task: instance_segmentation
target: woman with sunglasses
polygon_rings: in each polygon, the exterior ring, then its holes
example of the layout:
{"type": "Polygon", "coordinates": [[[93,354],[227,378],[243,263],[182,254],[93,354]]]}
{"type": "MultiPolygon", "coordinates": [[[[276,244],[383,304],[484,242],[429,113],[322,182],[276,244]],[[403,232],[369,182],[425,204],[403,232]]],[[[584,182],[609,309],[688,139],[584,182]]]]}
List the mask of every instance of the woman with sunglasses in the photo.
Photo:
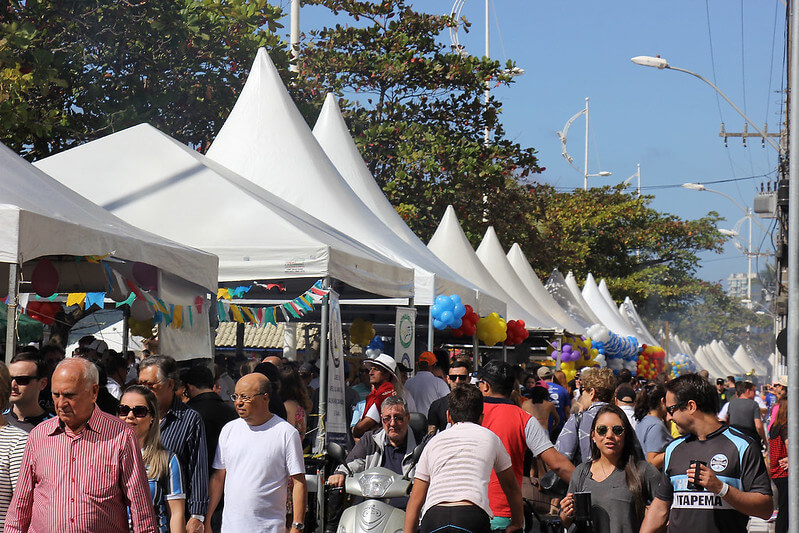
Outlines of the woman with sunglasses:
{"type": "Polygon", "coordinates": [[[575,492],[591,492],[591,516],[594,533],[631,533],[639,531],[647,503],[651,501],[659,483],[661,475],[655,467],[637,456],[635,448],[636,436],[626,415],[618,406],[607,404],[599,409],[592,423],[590,437],[591,459],[578,466],[572,474],[567,496],[562,500],[560,517],[566,527],[571,525],[575,517],[575,492]]]}
{"type": "Polygon", "coordinates": [[[146,469],[160,533],[185,533],[185,497],[183,476],[179,461],[174,453],[165,450],[160,440],[159,409],[156,397],[148,388],[140,385],[133,385],[126,389],[120,401],[117,415],[133,429],[139,441],[143,459],[146,469]]]}

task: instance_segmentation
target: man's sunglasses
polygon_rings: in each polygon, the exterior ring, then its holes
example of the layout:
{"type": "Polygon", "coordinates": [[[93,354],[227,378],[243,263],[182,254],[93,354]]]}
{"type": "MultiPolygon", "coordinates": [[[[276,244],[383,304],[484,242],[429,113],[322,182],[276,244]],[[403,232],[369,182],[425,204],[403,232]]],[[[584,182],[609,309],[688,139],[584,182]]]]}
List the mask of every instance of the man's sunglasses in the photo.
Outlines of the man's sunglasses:
{"type": "Polygon", "coordinates": [[[133,412],[134,417],[139,418],[143,418],[150,414],[149,409],[145,406],[139,406],[131,407],[124,404],[120,404],[117,411],[119,416],[124,417],[128,416],[129,413],[133,412]]]}
{"type": "Polygon", "coordinates": [[[18,385],[22,385],[23,386],[27,385],[33,380],[40,379],[36,376],[12,376],[11,379],[12,381],[16,381],[18,385]]]}
{"type": "Polygon", "coordinates": [[[673,416],[675,412],[683,408],[684,408],[685,404],[681,403],[677,403],[670,406],[666,406],[665,408],[667,412],[670,416],[673,416]]]}
{"type": "Polygon", "coordinates": [[[463,375],[457,374],[458,375],[449,374],[448,376],[451,381],[461,380],[462,381],[467,381],[471,379],[471,376],[467,375],[463,375]]]}
{"type": "Polygon", "coordinates": [[[620,425],[615,425],[611,427],[603,425],[600,425],[595,428],[596,433],[600,436],[604,437],[607,433],[609,429],[611,430],[614,435],[619,436],[623,435],[625,430],[624,426],[620,425]]]}

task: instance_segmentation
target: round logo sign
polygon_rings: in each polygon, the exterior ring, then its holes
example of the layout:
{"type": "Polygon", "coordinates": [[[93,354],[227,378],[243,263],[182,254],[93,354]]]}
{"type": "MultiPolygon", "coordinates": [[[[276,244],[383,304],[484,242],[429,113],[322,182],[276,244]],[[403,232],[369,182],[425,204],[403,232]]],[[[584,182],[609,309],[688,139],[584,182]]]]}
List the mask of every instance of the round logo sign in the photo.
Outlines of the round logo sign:
{"type": "Polygon", "coordinates": [[[715,454],[712,458],[709,464],[710,468],[715,472],[721,472],[727,468],[728,464],[728,458],[723,454],[715,454]]]}

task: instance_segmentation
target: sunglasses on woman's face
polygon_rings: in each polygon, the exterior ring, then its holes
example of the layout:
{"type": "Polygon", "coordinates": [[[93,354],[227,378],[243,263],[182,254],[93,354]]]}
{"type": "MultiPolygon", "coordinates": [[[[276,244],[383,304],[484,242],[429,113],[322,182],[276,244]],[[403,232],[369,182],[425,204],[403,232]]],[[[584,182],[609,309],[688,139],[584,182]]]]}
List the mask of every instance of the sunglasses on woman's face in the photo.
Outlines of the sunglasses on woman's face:
{"type": "Polygon", "coordinates": [[[605,436],[610,428],[614,435],[619,436],[623,435],[625,430],[624,426],[620,425],[616,425],[609,427],[604,425],[600,425],[595,428],[596,433],[600,436],[605,436]]]}
{"type": "Polygon", "coordinates": [[[133,413],[134,417],[139,418],[143,418],[150,414],[149,409],[145,406],[139,406],[131,407],[124,404],[120,404],[118,408],[118,415],[122,417],[126,417],[129,413],[133,413]]]}

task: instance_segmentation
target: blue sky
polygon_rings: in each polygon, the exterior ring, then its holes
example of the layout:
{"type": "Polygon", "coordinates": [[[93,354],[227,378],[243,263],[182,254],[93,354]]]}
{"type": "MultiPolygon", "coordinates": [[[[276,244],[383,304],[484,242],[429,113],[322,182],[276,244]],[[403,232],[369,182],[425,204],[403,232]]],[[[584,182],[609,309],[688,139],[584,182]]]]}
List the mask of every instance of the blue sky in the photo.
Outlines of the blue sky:
{"type": "MultiPolygon", "coordinates": [[[[678,187],[683,183],[759,177],[709,185],[749,207],[762,181],[774,181],[778,155],[768,144],[763,148],[758,138],[750,138],[745,149],[739,139],[730,138],[727,149],[718,134],[722,120],[728,132],[741,131],[745,121],[700,80],[679,72],[636,66],[629,58],[640,55],[661,55],[673,66],[695,71],[713,82],[760,127],[766,122],[769,131],[778,132],[783,119],[785,5],[780,1],[722,0],[620,1],[572,0],[568,1],[490,0],[491,57],[501,61],[512,59],[526,72],[511,87],[497,89],[493,94],[504,103],[502,119],[509,137],[537,149],[541,165],[547,169],[539,180],[566,189],[583,187],[583,176],[566,163],[556,134],[590,97],[589,172],[611,171],[612,177],[589,179],[592,184],[619,183],[633,174],[641,163],[643,193],[655,195],[654,208],[686,218],[699,218],[714,209],[727,219],[719,227],[732,229],[744,214],[728,200],[712,193],[691,191],[678,187]]],[[[721,281],[733,272],[746,272],[747,258],[728,242],[723,255],[704,255],[699,275],[708,280],[721,281]]],[[[460,32],[460,42],[470,54],[484,55],[484,0],[465,0],[461,14],[473,23],[469,33],[460,32]]],[[[578,168],[583,168],[585,119],[578,118],[569,131],[567,148],[578,168]]],[[[321,8],[303,8],[300,27],[303,32],[335,20],[321,8]]],[[[450,13],[454,0],[427,0],[415,3],[416,8],[432,13],[450,13]]],[[[753,235],[753,249],[773,250],[769,239],[755,225],[753,235]]],[[[765,259],[760,258],[752,268],[763,268],[765,259]]],[[[741,224],[741,233],[747,237],[747,224],[741,224]]],[[[760,221],[769,228],[771,220],[760,221]]]]}

